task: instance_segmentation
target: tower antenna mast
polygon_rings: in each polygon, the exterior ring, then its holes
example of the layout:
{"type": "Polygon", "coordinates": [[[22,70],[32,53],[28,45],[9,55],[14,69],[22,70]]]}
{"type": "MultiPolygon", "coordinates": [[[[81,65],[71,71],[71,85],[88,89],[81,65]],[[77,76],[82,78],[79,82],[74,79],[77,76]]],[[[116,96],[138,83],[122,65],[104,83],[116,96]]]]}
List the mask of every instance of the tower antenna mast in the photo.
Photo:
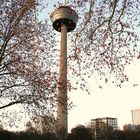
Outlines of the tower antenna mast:
{"type": "Polygon", "coordinates": [[[67,4],[67,0],[63,0],[63,4],[66,5],[67,4]]]}

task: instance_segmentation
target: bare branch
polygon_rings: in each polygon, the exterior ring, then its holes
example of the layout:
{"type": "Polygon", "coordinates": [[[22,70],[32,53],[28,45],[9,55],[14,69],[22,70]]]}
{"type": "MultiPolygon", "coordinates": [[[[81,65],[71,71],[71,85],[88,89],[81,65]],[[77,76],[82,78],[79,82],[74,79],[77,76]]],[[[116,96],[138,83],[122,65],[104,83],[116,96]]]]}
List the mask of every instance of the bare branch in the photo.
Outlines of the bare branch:
{"type": "Polygon", "coordinates": [[[115,13],[116,8],[118,0],[114,0],[113,4],[114,4],[111,16],[109,17],[108,24],[110,26],[111,21],[115,13]]]}
{"type": "Polygon", "coordinates": [[[10,103],[0,107],[0,109],[3,109],[11,106],[17,104],[22,103],[22,100],[17,101],[11,102],[10,103]]]}

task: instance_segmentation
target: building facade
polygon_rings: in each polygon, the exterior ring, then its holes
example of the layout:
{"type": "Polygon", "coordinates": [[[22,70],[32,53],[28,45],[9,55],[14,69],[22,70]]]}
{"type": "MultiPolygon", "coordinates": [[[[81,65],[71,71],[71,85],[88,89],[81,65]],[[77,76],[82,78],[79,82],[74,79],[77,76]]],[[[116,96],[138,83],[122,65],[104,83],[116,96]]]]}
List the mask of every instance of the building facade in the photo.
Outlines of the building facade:
{"type": "Polygon", "coordinates": [[[133,125],[140,125],[140,109],[134,109],[136,110],[131,110],[132,116],[132,121],[133,125]]]}
{"type": "Polygon", "coordinates": [[[105,140],[107,140],[107,136],[110,131],[116,130],[118,129],[117,118],[114,118],[107,117],[103,118],[99,118],[93,119],[91,120],[91,124],[92,132],[94,136],[96,139],[97,140],[98,140],[102,137],[104,137],[105,140]]]}
{"type": "Polygon", "coordinates": [[[130,124],[127,124],[123,125],[123,131],[135,131],[135,125],[130,124]]]}

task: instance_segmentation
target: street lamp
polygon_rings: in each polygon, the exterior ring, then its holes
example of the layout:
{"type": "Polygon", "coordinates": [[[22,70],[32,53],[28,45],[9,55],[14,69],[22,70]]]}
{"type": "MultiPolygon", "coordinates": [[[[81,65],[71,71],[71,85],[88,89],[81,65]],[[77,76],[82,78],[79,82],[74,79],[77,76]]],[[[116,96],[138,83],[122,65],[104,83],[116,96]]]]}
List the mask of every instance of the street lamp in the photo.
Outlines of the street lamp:
{"type": "Polygon", "coordinates": [[[76,12],[66,5],[66,0],[64,2],[64,6],[62,6],[58,8],[53,11],[50,17],[53,25],[53,27],[56,31],[61,32],[61,37],[60,56],[60,61],[59,70],[58,89],[58,95],[57,100],[58,98],[57,116],[57,130],[58,138],[61,140],[63,140],[67,138],[68,128],[68,121],[67,102],[67,32],[70,32],[74,30],[76,26],[76,24],[78,20],[78,16],[76,12]]]}

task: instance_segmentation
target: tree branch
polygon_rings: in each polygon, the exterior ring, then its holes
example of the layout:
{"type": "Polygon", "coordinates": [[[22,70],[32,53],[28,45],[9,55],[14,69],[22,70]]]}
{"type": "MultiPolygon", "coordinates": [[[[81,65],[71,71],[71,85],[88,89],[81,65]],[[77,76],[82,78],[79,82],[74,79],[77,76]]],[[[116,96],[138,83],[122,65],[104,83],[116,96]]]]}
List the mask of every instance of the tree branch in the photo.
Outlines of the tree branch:
{"type": "Polygon", "coordinates": [[[5,109],[3,108],[9,107],[16,104],[22,103],[22,100],[18,100],[20,101],[15,101],[5,105],[0,107],[0,109],[5,109]]]}
{"type": "Polygon", "coordinates": [[[109,16],[109,20],[108,24],[109,26],[114,15],[117,4],[118,0],[114,0],[114,5],[112,13],[110,17],[109,16]]]}

